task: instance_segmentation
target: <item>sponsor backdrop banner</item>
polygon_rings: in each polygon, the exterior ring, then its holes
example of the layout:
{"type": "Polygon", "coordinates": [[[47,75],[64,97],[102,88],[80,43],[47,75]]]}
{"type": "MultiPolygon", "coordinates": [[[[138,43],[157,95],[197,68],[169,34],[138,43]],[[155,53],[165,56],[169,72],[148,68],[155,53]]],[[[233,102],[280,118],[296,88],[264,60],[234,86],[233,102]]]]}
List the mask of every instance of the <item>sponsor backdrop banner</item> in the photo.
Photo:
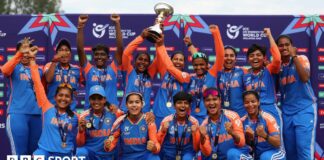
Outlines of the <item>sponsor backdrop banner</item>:
{"type": "MultiPolygon", "coordinates": [[[[323,156],[324,141],[324,137],[320,136],[324,129],[324,39],[322,35],[324,28],[324,15],[305,16],[301,15],[297,16],[237,16],[183,15],[174,15],[167,18],[164,23],[165,43],[170,54],[177,50],[183,50],[187,56],[188,54],[187,48],[183,42],[184,36],[190,36],[193,42],[199,49],[199,50],[208,54],[210,63],[215,61],[215,56],[213,42],[208,26],[210,24],[217,24],[221,32],[224,44],[235,46],[239,52],[237,59],[237,65],[246,65],[246,54],[247,48],[254,43],[270,46],[268,40],[263,33],[263,28],[270,27],[272,33],[275,38],[282,34],[289,34],[294,41],[294,45],[298,48],[298,54],[302,54],[308,56],[311,63],[311,80],[315,93],[318,97],[318,110],[317,135],[315,147],[315,156],[318,158],[323,156]]],[[[17,42],[25,37],[30,37],[36,40],[33,42],[41,48],[37,56],[37,64],[44,65],[51,60],[54,54],[54,49],[56,45],[61,38],[66,38],[71,42],[72,48],[72,63],[78,65],[78,59],[76,51],[76,36],[78,15],[68,15],[45,14],[37,15],[0,16],[0,37],[0,67],[15,54],[15,47],[17,42]]],[[[99,43],[105,44],[111,47],[110,60],[116,50],[115,43],[115,37],[114,26],[109,17],[111,15],[89,15],[89,19],[85,28],[85,49],[88,59],[92,61],[92,54],[91,47],[99,43]]],[[[157,15],[121,15],[121,22],[124,46],[141,33],[143,29],[152,25],[157,15]]],[[[8,80],[0,72],[0,136],[1,137],[0,145],[3,146],[0,153],[0,159],[5,159],[5,156],[10,154],[10,147],[6,133],[6,110],[8,106],[8,101],[10,93],[8,80]]],[[[151,60],[153,60],[155,53],[155,49],[154,45],[146,41],[137,49],[137,52],[145,51],[151,55],[151,60]]],[[[78,108],[82,108],[84,103],[84,99],[85,92],[82,86],[77,92],[78,108]]],[[[151,103],[160,84],[159,75],[153,83],[154,90],[151,103]]],[[[187,60],[186,71],[193,72],[191,59],[189,56],[187,60]]],[[[118,97],[123,97],[123,84],[119,83],[118,97]]],[[[270,53],[267,53],[269,59],[271,60],[270,53]]],[[[120,83],[123,77],[119,76],[120,83]]]]}

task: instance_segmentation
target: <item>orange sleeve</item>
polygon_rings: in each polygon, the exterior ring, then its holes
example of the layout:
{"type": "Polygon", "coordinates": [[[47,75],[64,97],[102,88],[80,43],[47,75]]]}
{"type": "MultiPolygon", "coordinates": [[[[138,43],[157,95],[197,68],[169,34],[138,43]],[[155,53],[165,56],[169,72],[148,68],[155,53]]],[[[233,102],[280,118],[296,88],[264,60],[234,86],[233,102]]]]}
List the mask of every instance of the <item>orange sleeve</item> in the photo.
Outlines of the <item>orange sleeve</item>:
{"type": "Polygon", "coordinates": [[[114,72],[117,77],[118,68],[118,64],[117,66],[114,60],[113,60],[111,64],[112,65],[110,65],[114,72]]]}
{"type": "Polygon", "coordinates": [[[155,75],[158,71],[159,63],[157,58],[158,57],[154,58],[153,62],[149,65],[148,69],[148,73],[152,79],[153,79],[155,75]]]}
{"type": "Polygon", "coordinates": [[[238,136],[239,134],[240,139],[239,143],[236,143],[234,142],[236,146],[241,147],[243,147],[245,144],[245,138],[243,128],[243,126],[239,116],[236,113],[232,112],[231,111],[232,116],[230,117],[234,117],[231,120],[231,121],[233,128],[233,132],[237,134],[238,136]]]}
{"type": "Polygon", "coordinates": [[[5,75],[7,77],[11,75],[14,70],[15,66],[19,63],[23,55],[22,53],[18,52],[13,56],[13,58],[5,63],[1,68],[1,70],[4,76],[5,75]]]}
{"type": "Polygon", "coordinates": [[[279,134],[280,133],[278,124],[277,123],[274,117],[271,115],[267,113],[263,112],[264,114],[261,116],[265,119],[269,134],[277,134],[275,133],[279,134]]]}
{"type": "Polygon", "coordinates": [[[86,132],[84,131],[82,132],[78,131],[76,139],[77,146],[80,147],[84,145],[86,141],[86,132]]]}
{"type": "Polygon", "coordinates": [[[103,148],[108,152],[109,152],[113,150],[117,145],[120,135],[121,131],[120,128],[118,129],[114,132],[112,136],[114,136],[114,139],[111,143],[109,150],[107,148],[103,148]]]}
{"type": "MultiPolygon", "coordinates": [[[[212,147],[210,142],[210,138],[208,134],[207,135],[206,133],[205,140],[204,144],[201,144],[200,142],[200,147],[201,151],[204,156],[210,156],[212,152],[212,147]]],[[[206,127],[206,124],[203,124],[201,125],[206,127]]]]}
{"type": "Polygon", "coordinates": [[[165,123],[169,123],[170,126],[170,122],[173,120],[174,116],[172,115],[168,115],[170,116],[165,117],[162,121],[160,125],[160,127],[157,134],[157,138],[160,144],[162,145],[165,137],[167,134],[167,130],[166,132],[162,131],[162,126],[166,125],[165,124],[165,123]]]}
{"type": "Polygon", "coordinates": [[[149,125],[148,123],[148,128],[149,140],[153,141],[156,147],[156,151],[152,152],[156,154],[160,152],[161,146],[157,139],[157,131],[156,124],[154,123],[150,123],[149,125]]]}
{"type": "Polygon", "coordinates": [[[300,55],[297,57],[300,62],[305,69],[309,71],[310,69],[310,63],[308,59],[305,55],[300,55]]]}
{"type": "Polygon", "coordinates": [[[197,121],[192,121],[192,125],[193,125],[197,126],[197,130],[193,132],[192,131],[193,143],[193,147],[196,152],[198,152],[200,147],[200,135],[199,126],[199,122],[197,121]]]}
{"type": "Polygon", "coordinates": [[[280,52],[277,46],[275,45],[276,46],[272,46],[270,49],[271,53],[273,58],[271,62],[267,67],[271,74],[276,74],[280,72],[281,64],[281,57],[280,52]]]}
{"type": "Polygon", "coordinates": [[[43,69],[43,73],[47,72],[50,67],[50,66],[52,62],[50,62],[46,64],[43,69]]]}
{"type": "Polygon", "coordinates": [[[32,80],[34,84],[34,89],[36,96],[37,101],[39,106],[42,108],[42,112],[44,113],[50,108],[54,105],[50,103],[46,96],[46,94],[40,78],[40,75],[38,70],[38,66],[34,64],[35,65],[31,65],[31,74],[32,80]]]}
{"type": "MultiPolygon", "coordinates": [[[[161,63],[162,63],[161,67],[166,67],[168,72],[174,77],[181,83],[189,83],[190,81],[190,75],[188,73],[184,72],[181,71],[176,68],[173,64],[167,53],[166,49],[164,45],[157,47],[157,54],[161,56],[161,63]]],[[[162,72],[163,76],[165,75],[162,72]]]]}
{"type": "Polygon", "coordinates": [[[127,75],[133,68],[133,65],[132,67],[131,62],[133,58],[133,53],[136,48],[142,43],[143,43],[144,39],[143,40],[142,36],[137,36],[139,37],[136,37],[133,41],[128,44],[124,51],[122,58],[122,69],[125,71],[127,71],[127,75]]]}
{"type": "Polygon", "coordinates": [[[215,30],[212,31],[212,35],[214,40],[215,49],[216,53],[216,60],[213,65],[209,70],[209,72],[212,76],[217,77],[217,72],[221,71],[223,66],[224,60],[224,47],[223,43],[218,26],[217,26],[215,30]]]}

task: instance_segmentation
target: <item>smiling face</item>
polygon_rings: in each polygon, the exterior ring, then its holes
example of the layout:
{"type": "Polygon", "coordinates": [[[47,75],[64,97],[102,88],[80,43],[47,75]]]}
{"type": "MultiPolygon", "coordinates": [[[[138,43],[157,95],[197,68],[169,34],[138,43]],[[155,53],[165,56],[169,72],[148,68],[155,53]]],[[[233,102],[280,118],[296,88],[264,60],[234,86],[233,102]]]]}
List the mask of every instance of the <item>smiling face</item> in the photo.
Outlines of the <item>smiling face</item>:
{"type": "Polygon", "coordinates": [[[187,100],[177,100],[174,105],[176,112],[177,116],[180,118],[184,118],[188,115],[190,107],[190,102],[187,100]]]}
{"type": "Polygon", "coordinates": [[[107,53],[103,50],[99,49],[101,50],[98,49],[94,51],[94,58],[95,64],[97,68],[101,68],[105,67],[105,65],[108,59],[108,53],[107,53]]]}
{"type": "Polygon", "coordinates": [[[260,102],[259,101],[255,95],[253,94],[247,94],[245,95],[244,96],[244,106],[247,112],[250,117],[254,117],[258,115],[260,102]]]}
{"type": "Polygon", "coordinates": [[[204,99],[204,104],[206,108],[209,115],[212,116],[217,115],[218,111],[219,112],[221,108],[221,98],[217,96],[215,96],[211,94],[209,95],[205,98],[204,99]]]}
{"type": "Polygon", "coordinates": [[[94,94],[90,96],[89,99],[90,105],[93,110],[98,111],[103,110],[104,106],[105,108],[106,98],[98,94],[94,94]]]}
{"type": "Polygon", "coordinates": [[[288,38],[284,37],[283,37],[279,39],[278,42],[278,47],[282,57],[286,57],[290,56],[290,51],[292,51],[292,47],[293,47],[291,42],[288,38]]]}
{"type": "Polygon", "coordinates": [[[131,94],[133,95],[129,95],[126,102],[126,106],[128,110],[128,113],[133,116],[135,116],[140,115],[140,114],[142,111],[143,105],[143,101],[140,96],[136,94],[131,94]]]}
{"type": "Polygon", "coordinates": [[[236,57],[235,53],[232,49],[228,48],[226,50],[225,48],[224,63],[224,69],[227,70],[232,70],[234,68],[236,61],[236,57]]]}
{"type": "Polygon", "coordinates": [[[20,63],[21,61],[21,64],[25,65],[23,66],[28,66],[30,61],[29,53],[23,53],[23,58],[22,56],[20,63]]]}
{"type": "Polygon", "coordinates": [[[150,58],[147,54],[143,53],[142,53],[138,55],[135,61],[135,64],[134,64],[137,71],[137,72],[142,73],[146,70],[147,70],[148,67],[150,63],[150,58]]]}
{"type": "Polygon", "coordinates": [[[172,60],[171,58],[173,64],[177,69],[182,70],[184,69],[185,62],[184,57],[184,55],[180,53],[176,53],[172,58],[172,60]]]}
{"type": "Polygon", "coordinates": [[[261,69],[264,65],[265,58],[263,54],[260,50],[255,50],[255,51],[249,54],[248,57],[248,61],[251,66],[253,70],[257,70],[261,69]]]}
{"type": "Polygon", "coordinates": [[[206,59],[201,58],[197,58],[195,59],[194,59],[192,63],[193,63],[194,72],[195,72],[197,76],[202,76],[206,73],[208,69],[208,65],[206,61],[204,60],[206,59]]]}
{"type": "Polygon", "coordinates": [[[58,90],[54,98],[57,106],[62,109],[65,109],[69,107],[69,106],[72,102],[72,93],[71,89],[65,88],[58,88],[58,90]]]}

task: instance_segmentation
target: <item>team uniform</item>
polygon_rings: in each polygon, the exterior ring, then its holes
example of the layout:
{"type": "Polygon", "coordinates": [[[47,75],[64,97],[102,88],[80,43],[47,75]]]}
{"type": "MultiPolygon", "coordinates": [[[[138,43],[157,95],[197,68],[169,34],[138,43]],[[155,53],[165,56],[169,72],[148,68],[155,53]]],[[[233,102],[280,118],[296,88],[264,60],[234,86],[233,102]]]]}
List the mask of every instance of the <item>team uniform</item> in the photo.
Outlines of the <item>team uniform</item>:
{"type": "Polygon", "coordinates": [[[118,142],[121,150],[120,157],[117,159],[126,160],[138,160],[140,159],[159,160],[159,156],[157,154],[160,150],[160,146],[157,140],[156,133],[156,127],[155,123],[151,123],[147,124],[145,117],[145,112],[138,121],[139,122],[133,123],[127,116],[127,114],[120,116],[114,123],[112,129],[112,136],[114,136],[114,139],[108,151],[110,151],[115,148],[118,142]],[[152,140],[156,144],[157,150],[153,153],[146,148],[148,140],[152,140]]]}
{"type": "Polygon", "coordinates": [[[257,74],[251,73],[254,72],[250,69],[248,73],[243,76],[243,80],[244,84],[246,90],[254,90],[259,93],[260,99],[260,106],[262,110],[266,112],[271,114],[276,120],[280,127],[281,125],[280,111],[276,104],[276,95],[275,86],[274,82],[273,77],[274,74],[278,74],[280,70],[280,65],[281,61],[279,49],[278,50],[277,46],[273,46],[270,48],[271,54],[272,52],[273,59],[271,63],[265,67],[257,74]]]}
{"type": "MultiPolygon", "coordinates": [[[[296,67],[292,59],[291,59],[289,63],[283,65],[280,74],[280,82],[281,102],[283,113],[283,131],[286,153],[287,151],[287,159],[297,159],[301,160],[304,159],[314,159],[314,150],[315,130],[317,118],[317,108],[316,99],[309,79],[306,83],[302,82],[297,72],[296,67]]],[[[310,65],[308,60],[306,56],[302,55],[297,57],[307,71],[310,72],[310,65]]]]}
{"type": "MultiPolygon", "coordinates": [[[[51,103],[55,105],[55,100],[54,98],[56,90],[59,85],[63,83],[67,83],[71,85],[73,89],[74,92],[73,97],[73,101],[71,105],[70,104],[71,110],[75,110],[77,104],[76,95],[77,92],[75,91],[78,89],[80,81],[81,74],[80,69],[78,66],[70,64],[68,68],[64,68],[58,63],[57,63],[55,68],[53,80],[47,84],[47,97],[51,103]]],[[[44,68],[44,73],[48,72],[48,68],[49,69],[52,62],[48,63],[47,63],[44,68]]]]}
{"type": "MultiPolygon", "coordinates": [[[[41,115],[41,110],[37,103],[33,88],[33,83],[31,77],[30,68],[20,63],[23,54],[18,52],[14,55],[12,59],[2,66],[1,70],[4,75],[9,78],[10,84],[10,89],[11,93],[7,110],[6,128],[7,134],[9,138],[11,149],[13,155],[30,155],[37,148],[37,144],[41,134],[41,128],[42,124],[41,115]]],[[[40,76],[42,75],[42,71],[39,67],[40,76]]]]}
{"type": "Polygon", "coordinates": [[[32,154],[37,155],[45,155],[46,159],[50,156],[72,156],[73,151],[75,148],[74,144],[77,133],[78,118],[76,114],[72,117],[66,113],[62,114],[59,114],[58,111],[54,105],[50,103],[46,96],[45,91],[41,83],[39,73],[37,70],[37,65],[31,65],[31,76],[34,83],[34,88],[36,95],[37,101],[39,105],[42,109],[43,126],[42,133],[40,139],[38,143],[38,149],[32,154]]]}
{"type": "Polygon", "coordinates": [[[217,81],[217,85],[221,93],[222,104],[223,108],[228,109],[234,111],[239,114],[240,118],[246,114],[246,111],[244,107],[243,102],[242,94],[244,90],[243,77],[247,70],[241,67],[237,67],[235,66],[230,72],[226,72],[223,70],[220,72],[218,72],[217,81]]]}
{"type": "Polygon", "coordinates": [[[199,150],[199,141],[200,137],[199,130],[199,125],[198,120],[191,116],[188,116],[185,123],[183,124],[179,124],[176,119],[176,115],[172,114],[163,119],[160,129],[158,132],[158,140],[162,146],[161,150],[161,154],[164,157],[160,159],[173,160],[178,158],[175,157],[179,156],[184,160],[191,159],[195,158],[196,152],[200,151],[199,150]],[[169,123],[169,128],[168,126],[167,132],[165,132],[161,130],[165,123],[169,123]],[[195,125],[197,129],[196,131],[192,131],[191,128],[195,125]]]}
{"type": "Polygon", "coordinates": [[[86,120],[87,124],[87,129],[83,132],[78,131],[77,138],[77,143],[79,147],[78,147],[76,152],[76,156],[84,156],[87,158],[85,159],[94,160],[106,160],[113,159],[115,152],[114,150],[110,152],[106,152],[104,149],[104,142],[107,137],[111,134],[111,131],[112,125],[116,119],[119,115],[120,114],[114,113],[113,113],[106,108],[104,108],[104,112],[103,112],[101,117],[94,115],[94,114],[91,108],[85,111],[81,114],[80,119],[84,118],[86,120]]]}
{"type": "Polygon", "coordinates": [[[125,91],[123,99],[121,104],[121,108],[125,113],[127,112],[126,101],[126,95],[131,92],[138,92],[142,94],[145,102],[144,106],[142,111],[145,113],[145,112],[149,112],[151,108],[150,102],[151,98],[152,87],[152,83],[151,81],[157,71],[157,62],[156,58],[148,68],[146,73],[137,73],[137,72],[133,66],[132,67],[131,61],[133,58],[133,51],[145,40],[140,36],[139,36],[135,39],[129,44],[128,45],[124,51],[122,59],[122,68],[126,75],[125,82],[125,91]]]}
{"type": "Polygon", "coordinates": [[[187,91],[190,80],[190,76],[188,73],[178,70],[173,64],[168,55],[164,45],[156,48],[157,50],[157,59],[161,59],[161,63],[160,63],[158,68],[161,75],[161,77],[163,77],[161,86],[157,92],[156,95],[153,106],[153,112],[155,115],[156,119],[155,121],[157,125],[161,125],[160,124],[164,117],[175,113],[175,109],[173,105],[173,96],[180,91],[187,91]]]}
{"type": "Polygon", "coordinates": [[[85,85],[86,90],[85,103],[85,109],[89,109],[90,108],[89,101],[89,91],[92,86],[96,85],[100,85],[105,89],[107,100],[108,102],[117,106],[119,105],[119,103],[117,99],[117,84],[118,64],[114,59],[111,64],[106,66],[104,69],[100,69],[92,65],[87,61],[85,66],[82,68],[85,79],[86,87],[85,85]]]}
{"type": "Polygon", "coordinates": [[[261,137],[256,135],[256,129],[258,125],[263,125],[266,133],[270,136],[279,135],[280,137],[280,132],[278,124],[276,122],[275,118],[270,114],[266,112],[261,111],[258,117],[258,120],[253,121],[246,115],[241,119],[244,127],[244,131],[246,131],[247,127],[250,127],[254,132],[255,136],[254,141],[252,146],[255,146],[253,150],[254,154],[254,159],[259,160],[284,160],[285,158],[285,153],[281,147],[277,148],[276,148],[270,144],[267,140],[261,137]]]}
{"type": "Polygon", "coordinates": [[[223,44],[218,27],[217,27],[216,31],[212,32],[212,35],[214,39],[214,43],[216,52],[216,61],[210,69],[205,74],[203,77],[192,76],[190,84],[189,91],[193,96],[193,100],[191,106],[191,115],[196,118],[199,122],[200,123],[204,120],[207,115],[207,113],[206,109],[204,105],[203,98],[202,94],[206,88],[211,87],[216,87],[217,76],[217,72],[221,71],[224,61],[224,48],[223,44]]]}
{"type": "Polygon", "coordinates": [[[212,160],[216,159],[215,157],[220,160],[224,160],[226,159],[233,160],[237,159],[238,160],[249,160],[253,158],[249,154],[249,148],[245,144],[245,140],[242,123],[241,124],[240,118],[237,113],[226,109],[222,109],[220,117],[217,122],[212,121],[208,116],[201,125],[207,127],[207,134],[205,137],[206,139],[204,144],[200,144],[201,152],[202,150],[204,160],[212,160]],[[233,132],[238,133],[240,137],[240,141],[237,143],[235,143],[232,136],[227,133],[225,126],[225,122],[232,122],[233,132]]]}

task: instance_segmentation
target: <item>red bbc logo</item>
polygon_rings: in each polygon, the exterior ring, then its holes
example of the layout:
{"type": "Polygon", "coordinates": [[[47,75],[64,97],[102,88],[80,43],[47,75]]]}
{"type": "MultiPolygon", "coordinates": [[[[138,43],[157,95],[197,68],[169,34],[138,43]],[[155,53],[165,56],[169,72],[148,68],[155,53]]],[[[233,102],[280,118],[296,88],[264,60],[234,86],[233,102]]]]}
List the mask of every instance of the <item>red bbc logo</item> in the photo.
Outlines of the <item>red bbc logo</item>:
{"type": "Polygon", "coordinates": [[[166,47],[166,50],[169,51],[174,51],[174,47],[166,47]]]}
{"type": "Polygon", "coordinates": [[[298,47],[297,52],[307,53],[308,51],[308,49],[306,48],[299,48],[298,47]]]}
{"type": "Polygon", "coordinates": [[[320,88],[324,88],[324,83],[321,83],[317,86],[320,88]]]}
{"type": "Polygon", "coordinates": [[[318,113],[319,113],[320,116],[324,116],[324,109],[320,109],[318,113]]]}
{"type": "Polygon", "coordinates": [[[117,47],[110,47],[110,49],[109,47],[110,51],[116,51],[117,49],[117,47]]]}
{"type": "Polygon", "coordinates": [[[84,47],[84,50],[87,51],[91,51],[92,49],[92,47],[84,47]]]}
{"type": "Polygon", "coordinates": [[[139,47],[135,50],[140,51],[147,51],[147,48],[145,47],[139,47]]]}
{"type": "Polygon", "coordinates": [[[318,62],[324,62],[324,56],[318,56],[318,62]]]}
{"type": "Polygon", "coordinates": [[[318,52],[324,52],[324,48],[318,48],[318,52]]]}

